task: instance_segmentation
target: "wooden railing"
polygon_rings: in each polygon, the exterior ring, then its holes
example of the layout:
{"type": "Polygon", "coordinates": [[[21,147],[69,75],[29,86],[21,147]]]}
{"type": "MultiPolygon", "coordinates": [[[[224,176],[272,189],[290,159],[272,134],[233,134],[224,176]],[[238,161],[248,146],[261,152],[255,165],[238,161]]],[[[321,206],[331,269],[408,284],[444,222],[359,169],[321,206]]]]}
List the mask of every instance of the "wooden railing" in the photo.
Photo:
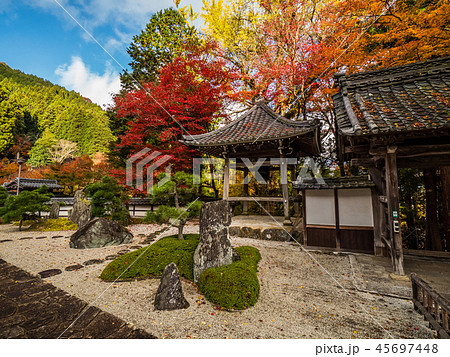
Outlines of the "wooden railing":
{"type": "Polygon", "coordinates": [[[411,273],[411,277],[413,296],[413,301],[415,310],[418,310],[430,324],[431,328],[437,331],[439,338],[450,338],[449,333],[449,327],[448,318],[450,310],[450,302],[435,290],[426,282],[414,273],[411,273]]]}

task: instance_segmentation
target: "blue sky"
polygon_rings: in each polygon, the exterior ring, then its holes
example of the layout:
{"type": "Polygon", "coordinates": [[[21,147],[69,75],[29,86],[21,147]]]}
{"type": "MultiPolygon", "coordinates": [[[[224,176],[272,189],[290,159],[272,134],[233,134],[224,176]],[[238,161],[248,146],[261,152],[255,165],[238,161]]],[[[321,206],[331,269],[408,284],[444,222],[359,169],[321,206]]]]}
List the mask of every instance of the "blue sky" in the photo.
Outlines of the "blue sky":
{"type": "MultiPolygon", "coordinates": [[[[173,0],[15,0],[0,0],[0,62],[5,62],[11,67],[44,78],[78,92],[102,106],[111,102],[110,93],[115,92],[120,88],[119,74],[122,70],[119,64],[127,68],[130,60],[126,50],[134,35],[139,34],[153,14],[159,10],[173,6],[173,0]],[[58,4],[59,3],[117,60],[118,64],[96,43],[86,33],[58,4]]],[[[180,7],[191,5],[195,11],[200,12],[202,0],[181,0],[180,7]]]]}

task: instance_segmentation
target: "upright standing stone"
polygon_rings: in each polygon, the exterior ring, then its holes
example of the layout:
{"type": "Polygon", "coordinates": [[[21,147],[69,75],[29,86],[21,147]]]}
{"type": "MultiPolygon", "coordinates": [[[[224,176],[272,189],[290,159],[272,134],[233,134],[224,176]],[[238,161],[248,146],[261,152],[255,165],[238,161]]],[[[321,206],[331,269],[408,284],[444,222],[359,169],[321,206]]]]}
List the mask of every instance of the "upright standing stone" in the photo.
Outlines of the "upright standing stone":
{"type": "Polygon", "coordinates": [[[57,219],[59,218],[60,206],[60,202],[58,201],[53,201],[50,211],[49,215],[49,219],[57,219]]]}
{"type": "Polygon", "coordinates": [[[83,191],[79,190],[75,191],[73,207],[69,212],[69,220],[77,224],[80,229],[83,226],[88,223],[91,218],[91,214],[90,205],[86,201],[83,191]]]}
{"type": "Polygon", "coordinates": [[[194,265],[193,269],[194,275],[194,282],[198,282],[199,277],[204,270],[215,267],[231,264],[233,261],[233,250],[228,235],[229,226],[231,223],[231,210],[228,201],[223,200],[203,204],[200,215],[200,237],[198,246],[194,254],[194,265]]]}
{"type": "Polygon", "coordinates": [[[182,288],[180,277],[177,267],[174,263],[170,263],[170,264],[166,266],[161,277],[161,281],[156,294],[154,303],[155,309],[160,310],[168,310],[183,309],[189,307],[189,304],[185,298],[183,293],[182,288]]]}

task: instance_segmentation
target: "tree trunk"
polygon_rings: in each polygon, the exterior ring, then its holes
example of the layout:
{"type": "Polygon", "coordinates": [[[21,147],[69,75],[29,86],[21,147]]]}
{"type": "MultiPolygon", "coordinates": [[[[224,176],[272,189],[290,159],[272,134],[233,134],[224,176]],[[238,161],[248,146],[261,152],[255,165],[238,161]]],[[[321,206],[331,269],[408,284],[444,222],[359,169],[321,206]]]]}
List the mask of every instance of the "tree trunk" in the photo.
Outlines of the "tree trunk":
{"type": "Polygon", "coordinates": [[[180,222],[179,226],[177,227],[178,229],[178,237],[180,240],[184,240],[183,231],[185,223],[186,222],[180,222]]]}
{"type": "Polygon", "coordinates": [[[179,206],[179,199],[177,189],[176,183],[174,186],[174,194],[175,206],[178,210],[179,206]]]}
{"type": "Polygon", "coordinates": [[[450,166],[446,166],[441,168],[441,173],[442,195],[442,202],[444,231],[444,236],[446,244],[446,251],[450,253],[450,166]]]}
{"type": "Polygon", "coordinates": [[[23,230],[22,229],[23,218],[21,218],[19,224],[19,231],[23,230]]]}
{"type": "Polygon", "coordinates": [[[426,218],[427,224],[426,245],[426,249],[440,251],[442,250],[441,239],[439,230],[438,211],[437,205],[436,184],[436,170],[432,169],[424,169],[424,179],[426,195],[426,218]]]}

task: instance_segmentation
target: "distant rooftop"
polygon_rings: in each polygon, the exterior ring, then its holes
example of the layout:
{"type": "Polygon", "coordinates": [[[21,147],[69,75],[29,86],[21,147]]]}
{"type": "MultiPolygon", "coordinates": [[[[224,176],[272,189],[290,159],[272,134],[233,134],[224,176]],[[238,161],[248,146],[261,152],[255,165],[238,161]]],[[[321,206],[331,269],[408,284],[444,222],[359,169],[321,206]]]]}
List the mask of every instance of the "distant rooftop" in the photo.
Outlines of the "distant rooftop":
{"type": "MultiPolygon", "coordinates": [[[[59,185],[57,181],[56,180],[40,179],[21,178],[20,181],[20,189],[36,189],[41,187],[45,185],[46,186],[51,190],[56,189],[63,189],[63,186],[59,185]]],[[[15,179],[9,182],[4,183],[2,186],[9,190],[17,189],[17,178],[15,178],[15,179]]]]}

